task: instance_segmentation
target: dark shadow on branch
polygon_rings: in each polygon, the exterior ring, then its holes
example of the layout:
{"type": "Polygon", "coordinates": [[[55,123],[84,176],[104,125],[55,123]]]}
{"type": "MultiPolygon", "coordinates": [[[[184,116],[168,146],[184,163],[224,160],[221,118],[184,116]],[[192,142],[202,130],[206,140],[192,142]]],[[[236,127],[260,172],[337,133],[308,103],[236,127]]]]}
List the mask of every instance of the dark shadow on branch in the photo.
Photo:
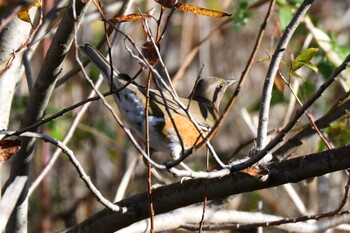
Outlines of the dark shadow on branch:
{"type": "MultiPolygon", "coordinates": [[[[348,146],[313,154],[307,155],[277,163],[268,164],[267,168],[270,172],[266,179],[261,179],[242,173],[234,173],[220,178],[187,180],[181,183],[176,183],[158,188],[153,190],[153,194],[154,210],[156,215],[203,201],[205,187],[207,184],[207,196],[208,200],[223,198],[231,195],[248,192],[278,186],[286,183],[297,182],[313,177],[320,176],[332,172],[345,169],[350,167],[350,146],[348,146]]],[[[113,232],[141,220],[149,217],[149,213],[147,193],[142,193],[123,200],[117,203],[121,207],[127,208],[126,213],[114,212],[108,209],[103,210],[76,226],[66,231],[69,232],[113,232]]]]}

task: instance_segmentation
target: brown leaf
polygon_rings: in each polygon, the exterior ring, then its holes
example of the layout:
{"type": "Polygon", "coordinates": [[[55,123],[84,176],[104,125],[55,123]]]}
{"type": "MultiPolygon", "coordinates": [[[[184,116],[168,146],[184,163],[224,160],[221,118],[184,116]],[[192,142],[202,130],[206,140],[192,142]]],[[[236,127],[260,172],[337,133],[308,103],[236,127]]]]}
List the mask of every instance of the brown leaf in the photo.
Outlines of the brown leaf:
{"type": "MultiPolygon", "coordinates": [[[[144,43],[141,48],[142,49],[142,53],[145,57],[148,60],[149,64],[153,66],[158,60],[158,55],[153,43],[150,41],[145,43],[144,43]]],[[[159,45],[156,46],[159,48],[159,45]]]]}
{"type": "Polygon", "coordinates": [[[30,23],[31,21],[29,13],[29,10],[33,7],[37,7],[37,8],[41,6],[41,4],[40,0],[35,0],[34,2],[30,3],[27,4],[23,6],[19,12],[17,13],[17,17],[23,21],[28,22],[30,23]]]}
{"type": "Polygon", "coordinates": [[[131,14],[120,16],[115,17],[111,20],[117,23],[125,22],[129,22],[141,20],[145,18],[149,18],[152,16],[148,13],[133,13],[135,14],[131,14]]]}
{"type": "Polygon", "coordinates": [[[219,18],[220,17],[231,16],[231,14],[226,13],[214,10],[203,8],[197,6],[180,3],[176,3],[175,6],[175,8],[181,10],[190,12],[206,16],[219,18]]]}
{"type": "Polygon", "coordinates": [[[14,154],[19,150],[22,142],[20,140],[14,139],[16,140],[0,140],[0,162],[3,162],[9,159],[14,154]]]}
{"type": "Polygon", "coordinates": [[[274,78],[274,83],[276,87],[279,92],[283,93],[285,87],[285,83],[283,79],[282,78],[279,73],[277,73],[275,79],[274,78]]]}
{"type": "Polygon", "coordinates": [[[176,0],[155,0],[156,2],[163,6],[167,8],[174,9],[176,4],[176,0]]]}
{"type": "Polygon", "coordinates": [[[252,176],[264,176],[269,174],[269,171],[267,170],[265,170],[253,167],[249,167],[241,171],[242,172],[248,174],[252,176]]]}

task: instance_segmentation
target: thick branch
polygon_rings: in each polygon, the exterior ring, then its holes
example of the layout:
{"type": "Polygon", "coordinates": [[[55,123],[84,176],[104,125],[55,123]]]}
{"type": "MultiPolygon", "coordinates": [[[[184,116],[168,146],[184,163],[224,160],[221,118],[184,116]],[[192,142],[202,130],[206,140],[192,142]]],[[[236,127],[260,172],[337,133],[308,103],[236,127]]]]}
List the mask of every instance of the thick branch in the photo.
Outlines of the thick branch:
{"type": "MultiPolygon", "coordinates": [[[[350,146],[340,148],[300,157],[288,160],[278,163],[273,163],[267,167],[270,172],[266,180],[264,180],[241,173],[235,173],[219,178],[207,179],[197,179],[180,182],[158,188],[153,191],[154,210],[156,215],[196,203],[201,202],[203,198],[205,186],[207,186],[207,194],[208,200],[222,198],[232,195],[272,187],[291,182],[298,182],[302,180],[336,171],[345,169],[350,167],[350,146]]],[[[149,217],[147,193],[143,193],[123,200],[117,203],[120,207],[127,207],[127,212],[123,214],[119,212],[114,212],[107,209],[103,210],[76,226],[67,231],[68,232],[106,232],[113,232],[145,218],[149,217]]]]}
{"type": "Polygon", "coordinates": [[[275,146],[283,140],[286,135],[295,125],[300,118],[312,105],[315,101],[319,99],[327,88],[337,79],[338,75],[348,67],[350,62],[350,53],[348,55],[340,66],[336,68],[332,74],[308,100],[304,104],[300,109],[298,109],[294,117],[290,121],[280,132],[277,136],[266,145],[263,149],[258,151],[255,155],[246,159],[241,159],[244,161],[239,161],[231,163],[231,171],[238,171],[248,167],[254,164],[264,157],[267,153],[271,151],[275,146]]]}
{"type": "MultiPolygon", "coordinates": [[[[283,159],[285,157],[289,154],[291,150],[303,144],[302,140],[307,138],[313,135],[316,131],[311,124],[308,124],[305,128],[296,134],[280,147],[273,153],[273,156],[279,159],[283,159]]],[[[347,114],[349,114],[350,106],[350,99],[349,99],[339,105],[338,105],[331,109],[327,114],[315,121],[316,126],[320,129],[323,129],[327,127],[333,122],[340,119],[342,117],[347,114]]]]}
{"type": "MultiPolygon", "coordinates": [[[[63,62],[71,46],[73,39],[73,33],[75,25],[75,21],[73,15],[73,5],[75,2],[75,9],[78,20],[80,20],[84,13],[87,4],[77,0],[78,1],[72,1],[68,8],[54,37],[51,45],[48,51],[38,77],[32,90],[29,103],[23,116],[20,129],[33,124],[43,117],[43,115],[50,98],[58,77],[61,71],[63,62]]],[[[18,176],[28,176],[31,163],[31,154],[34,148],[34,139],[24,139],[21,149],[14,157],[11,162],[11,172],[9,180],[6,182],[9,184],[18,176]]],[[[26,232],[27,226],[27,200],[26,200],[28,189],[27,185],[26,185],[17,204],[14,214],[8,224],[7,231],[10,232],[26,232]]]]}
{"type": "Polygon", "coordinates": [[[259,150],[263,149],[266,145],[268,126],[270,104],[272,96],[272,91],[275,77],[279,68],[279,65],[282,59],[282,57],[291,38],[304,16],[310,7],[314,0],[305,0],[301,5],[298,10],[289,24],[286,28],[281,38],[271,59],[270,65],[268,69],[264,84],[262,96],[262,100],[259,117],[259,122],[257,140],[257,149],[259,150]]]}

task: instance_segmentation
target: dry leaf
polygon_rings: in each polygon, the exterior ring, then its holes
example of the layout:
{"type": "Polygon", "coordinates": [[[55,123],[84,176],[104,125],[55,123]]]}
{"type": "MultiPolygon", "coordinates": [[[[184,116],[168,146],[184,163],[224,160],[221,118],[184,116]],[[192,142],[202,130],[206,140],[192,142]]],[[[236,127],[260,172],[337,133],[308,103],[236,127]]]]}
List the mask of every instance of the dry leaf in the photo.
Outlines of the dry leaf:
{"type": "Polygon", "coordinates": [[[130,14],[122,16],[115,17],[111,20],[118,23],[123,22],[129,22],[141,20],[144,18],[148,18],[152,17],[148,14],[134,13],[136,14],[130,14]]]}
{"type": "Polygon", "coordinates": [[[264,176],[269,174],[269,171],[267,170],[265,170],[253,167],[249,167],[241,171],[242,172],[248,174],[252,176],[264,176]]]}
{"type": "Polygon", "coordinates": [[[40,7],[41,5],[41,4],[40,0],[35,0],[34,2],[24,5],[21,9],[17,14],[17,17],[23,21],[31,23],[30,15],[29,14],[29,10],[33,7],[40,7]]]}
{"type": "Polygon", "coordinates": [[[282,78],[279,73],[277,73],[274,80],[274,83],[278,91],[282,93],[284,92],[285,84],[284,80],[282,78]]]}
{"type": "Polygon", "coordinates": [[[174,9],[176,4],[176,0],[155,0],[156,2],[167,8],[174,9]]]}
{"type": "Polygon", "coordinates": [[[146,19],[151,18],[152,16],[153,11],[154,13],[154,8],[153,8],[145,13],[137,13],[114,17],[112,20],[113,21],[117,23],[125,22],[129,22],[141,20],[145,18],[146,19]]]}
{"type": "Polygon", "coordinates": [[[175,8],[181,10],[190,12],[206,16],[219,18],[220,17],[231,16],[231,14],[226,13],[214,10],[203,8],[197,6],[180,3],[176,3],[175,6],[175,8]]]}
{"type": "Polygon", "coordinates": [[[0,162],[3,162],[9,159],[14,154],[19,150],[22,142],[20,140],[14,139],[16,140],[0,140],[0,162]]]}
{"type": "MultiPolygon", "coordinates": [[[[149,64],[153,66],[158,60],[158,55],[153,43],[151,41],[143,44],[141,48],[142,49],[142,53],[145,57],[148,60],[149,64]]],[[[159,45],[157,45],[158,47],[159,49],[159,45]]]]}

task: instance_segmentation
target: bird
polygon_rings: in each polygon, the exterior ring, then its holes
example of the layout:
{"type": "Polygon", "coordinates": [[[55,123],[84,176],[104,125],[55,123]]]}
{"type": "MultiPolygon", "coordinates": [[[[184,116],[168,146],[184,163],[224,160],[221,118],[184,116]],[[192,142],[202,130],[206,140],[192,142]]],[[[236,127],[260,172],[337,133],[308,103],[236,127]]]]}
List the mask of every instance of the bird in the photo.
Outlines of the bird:
{"type": "MultiPolygon", "coordinates": [[[[204,135],[208,134],[219,117],[219,105],[227,88],[238,81],[232,79],[228,80],[217,77],[208,77],[199,79],[190,97],[177,97],[184,106],[180,106],[170,93],[153,89],[149,89],[149,99],[148,116],[149,144],[151,151],[165,152],[171,156],[174,160],[179,159],[184,151],[196,149],[202,145],[203,138],[194,123],[190,120],[189,115],[191,115],[202,131],[204,135]]],[[[145,143],[146,133],[146,108],[147,88],[138,84],[134,81],[126,74],[120,73],[117,69],[113,68],[113,77],[111,74],[111,69],[110,64],[100,52],[88,42],[79,47],[93,63],[98,67],[104,78],[105,83],[112,86],[112,90],[120,90],[112,95],[121,114],[130,128],[135,132],[138,138],[145,143]]]]}

